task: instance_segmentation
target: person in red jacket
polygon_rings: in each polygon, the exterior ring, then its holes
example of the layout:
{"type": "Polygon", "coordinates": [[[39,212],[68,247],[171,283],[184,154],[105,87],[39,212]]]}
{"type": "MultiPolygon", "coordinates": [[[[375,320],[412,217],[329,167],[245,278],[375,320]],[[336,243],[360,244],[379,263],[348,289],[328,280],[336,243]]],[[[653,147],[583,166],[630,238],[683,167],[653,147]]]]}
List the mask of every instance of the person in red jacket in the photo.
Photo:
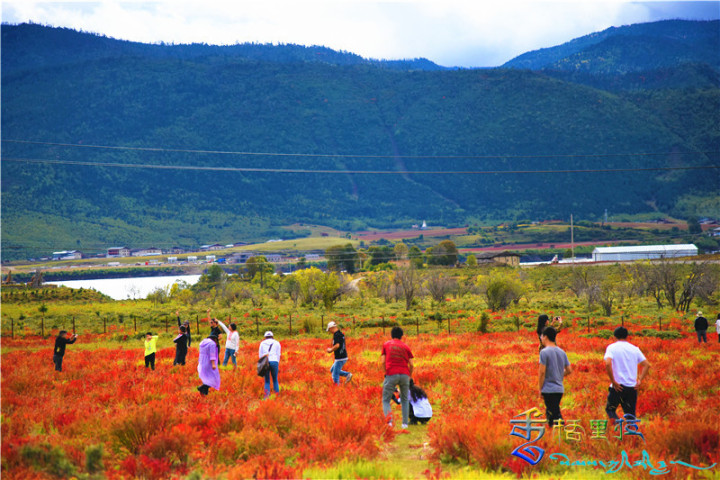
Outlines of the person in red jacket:
{"type": "Polygon", "coordinates": [[[411,376],[413,371],[413,355],[410,349],[401,339],[404,333],[401,327],[395,325],[391,332],[391,339],[383,344],[380,360],[381,365],[384,370],[385,376],[383,384],[382,399],[383,411],[390,427],[393,423],[390,419],[391,407],[390,403],[397,385],[400,389],[400,397],[402,409],[402,428],[406,429],[409,422],[409,401],[408,396],[411,376]]]}

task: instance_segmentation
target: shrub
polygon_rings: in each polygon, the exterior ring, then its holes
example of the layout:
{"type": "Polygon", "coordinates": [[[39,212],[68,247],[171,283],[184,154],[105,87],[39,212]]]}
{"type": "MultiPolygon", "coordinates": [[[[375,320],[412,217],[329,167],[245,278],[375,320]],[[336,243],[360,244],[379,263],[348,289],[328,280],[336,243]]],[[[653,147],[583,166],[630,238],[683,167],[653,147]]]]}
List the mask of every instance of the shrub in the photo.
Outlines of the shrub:
{"type": "Polygon", "coordinates": [[[152,435],[163,430],[168,427],[168,423],[167,414],[153,409],[151,410],[140,410],[125,417],[117,421],[111,428],[110,432],[118,445],[133,454],[137,454],[148,441],[152,435]]]}
{"type": "Polygon", "coordinates": [[[46,444],[36,445],[26,444],[21,448],[20,455],[25,461],[35,468],[46,472],[60,478],[67,478],[76,475],[76,468],[68,459],[62,449],[46,444]]]}
{"type": "Polygon", "coordinates": [[[86,457],[86,462],[85,464],[87,472],[90,474],[98,473],[104,470],[103,459],[104,453],[102,443],[97,445],[92,445],[87,447],[85,451],[86,457]]]}

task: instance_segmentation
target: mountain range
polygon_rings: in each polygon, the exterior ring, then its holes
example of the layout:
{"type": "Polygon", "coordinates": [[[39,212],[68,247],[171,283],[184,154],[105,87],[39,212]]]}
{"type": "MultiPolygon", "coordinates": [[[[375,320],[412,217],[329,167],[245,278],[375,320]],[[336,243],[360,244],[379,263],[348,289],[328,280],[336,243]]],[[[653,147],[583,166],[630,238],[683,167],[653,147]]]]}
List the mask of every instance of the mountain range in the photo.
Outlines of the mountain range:
{"type": "Polygon", "coordinates": [[[231,46],[139,44],[66,29],[27,24],[2,26],[2,260],[49,254],[52,250],[75,249],[92,252],[119,245],[191,246],[292,235],[281,226],[298,222],[317,223],[345,230],[406,226],[426,219],[429,224],[450,226],[521,219],[599,218],[606,208],[612,214],[716,215],[720,208],[720,23],[676,20],[608,29],[555,47],[524,54],[496,69],[447,69],[425,59],[378,61],[320,47],[248,44],[231,46]]]}

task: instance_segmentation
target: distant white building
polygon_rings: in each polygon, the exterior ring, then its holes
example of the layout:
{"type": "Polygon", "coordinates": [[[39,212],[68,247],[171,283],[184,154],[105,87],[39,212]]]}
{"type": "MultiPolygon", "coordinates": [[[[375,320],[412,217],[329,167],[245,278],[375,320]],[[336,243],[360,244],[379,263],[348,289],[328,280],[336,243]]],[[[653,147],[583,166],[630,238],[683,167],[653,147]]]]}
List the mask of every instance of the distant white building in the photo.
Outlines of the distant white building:
{"type": "Polygon", "coordinates": [[[61,251],[53,252],[52,256],[52,260],[65,260],[82,259],[82,253],[76,250],[72,250],[70,251],[61,251]]]}
{"type": "Polygon", "coordinates": [[[593,250],[592,256],[592,260],[596,262],[605,261],[627,261],[649,259],[676,258],[680,257],[693,256],[698,255],[698,248],[692,244],[682,244],[678,245],[661,245],[639,246],[609,247],[598,247],[593,250]]]}

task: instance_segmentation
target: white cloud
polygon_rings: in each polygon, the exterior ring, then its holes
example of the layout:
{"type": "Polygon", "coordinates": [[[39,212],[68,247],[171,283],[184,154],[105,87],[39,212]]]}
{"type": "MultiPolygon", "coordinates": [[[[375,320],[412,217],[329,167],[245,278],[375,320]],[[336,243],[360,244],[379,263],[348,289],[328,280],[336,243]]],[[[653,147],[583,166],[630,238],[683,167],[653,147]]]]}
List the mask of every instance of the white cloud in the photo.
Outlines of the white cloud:
{"type": "Polygon", "coordinates": [[[247,42],[321,45],[374,58],[402,58],[425,57],[443,65],[496,66],[526,51],[553,46],[583,35],[613,26],[681,16],[683,12],[709,11],[706,4],[720,5],[715,2],[640,2],[584,0],[561,1],[506,0],[502,1],[459,0],[391,1],[349,0],[320,0],[310,1],[288,0],[186,1],[128,2],[110,1],[88,2],[36,2],[23,0],[2,2],[3,21],[14,23],[29,21],[100,33],[117,38],[146,42],[156,42],[228,44],[247,42]]]}

